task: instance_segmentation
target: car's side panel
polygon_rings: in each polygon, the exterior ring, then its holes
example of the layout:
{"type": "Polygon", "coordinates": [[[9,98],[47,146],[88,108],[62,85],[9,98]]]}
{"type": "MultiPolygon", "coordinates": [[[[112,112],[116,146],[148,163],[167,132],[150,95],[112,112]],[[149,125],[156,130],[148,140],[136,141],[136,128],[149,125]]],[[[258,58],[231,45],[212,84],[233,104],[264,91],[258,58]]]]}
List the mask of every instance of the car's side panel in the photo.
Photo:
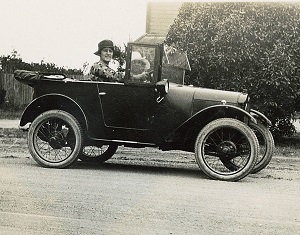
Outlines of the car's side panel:
{"type": "Polygon", "coordinates": [[[152,127],[152,135],[155,139],[157,143],[164,143],[167,137],[191,116],[193,95],[194,95],[194,88],[186,87],[174,84],[170,84],[170,88],[169,93],[165,95],[163,99],[156,105],[155,112],[154,121],[152,127]]]}

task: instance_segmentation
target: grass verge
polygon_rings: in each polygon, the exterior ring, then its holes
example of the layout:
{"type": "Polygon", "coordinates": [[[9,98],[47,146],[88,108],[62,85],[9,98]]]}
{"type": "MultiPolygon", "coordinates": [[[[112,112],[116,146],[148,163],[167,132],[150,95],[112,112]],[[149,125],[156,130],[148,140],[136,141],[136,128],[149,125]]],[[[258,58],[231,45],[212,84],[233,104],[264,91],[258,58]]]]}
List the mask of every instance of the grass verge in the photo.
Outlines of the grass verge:
{"type": "Polygon", "coordinates": [[[299,157],[300,160],[300,151],[299,153],[300,147],[300,134],[298,131],[296,134],[290,137],[283,138],[277,141],[276,141],[275,145],[276,149],[275,147],[274,155],[286,156],[293,157],[299,157]]]}

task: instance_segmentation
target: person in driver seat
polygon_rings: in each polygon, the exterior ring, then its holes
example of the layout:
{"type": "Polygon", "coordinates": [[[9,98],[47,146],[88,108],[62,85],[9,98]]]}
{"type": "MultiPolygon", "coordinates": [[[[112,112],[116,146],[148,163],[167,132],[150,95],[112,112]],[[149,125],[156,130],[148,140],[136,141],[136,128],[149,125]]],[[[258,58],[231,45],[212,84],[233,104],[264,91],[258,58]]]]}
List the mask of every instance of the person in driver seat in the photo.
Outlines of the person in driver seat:
{"type": "MultiPolygon", "coordinates": [[[[99,61],[94,63],[91,68],[89,73],[90,75],[90,79],[95,81],[110,82],[124,82],[124,74],[120,72],[117,72],[108,66],[113,57],[114,49],[114,45],[112,41],[110,40],[102,40],[98,45],[98,50],[93,54],[100,56],[100,60],[99,61]]],[[[149,74],[144,72],[144,73],[139,74],[135,74],[131,77],[135,80],[144,80],[148,79],[149,75],[149,74]]]]}
{"type": "Polygon", "coordinates": [[[131,61],[131,68],[130,73],[131,71],[131,77],[133,80],[137,80],[145,82],[150,82],[151,76],[149,76],[149,72],[148,71],[150,68],[150,64],[148,60],[142,57],[140,53],[138,51],[134,51],[132,52],[131,61]]]}

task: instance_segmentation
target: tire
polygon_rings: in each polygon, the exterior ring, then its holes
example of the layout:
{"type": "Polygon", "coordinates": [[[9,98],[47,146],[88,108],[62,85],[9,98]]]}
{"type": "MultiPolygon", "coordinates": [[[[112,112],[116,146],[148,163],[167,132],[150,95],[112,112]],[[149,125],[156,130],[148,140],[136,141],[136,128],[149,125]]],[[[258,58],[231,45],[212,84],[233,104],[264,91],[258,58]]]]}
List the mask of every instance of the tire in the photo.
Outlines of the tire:
{"type": "Polygon", "coordinates": [[[250,123],[249,127],[250,126],[256,135],[259,143],[259,151],[257,160],[255,165],[251,172],[252,173],[256,173],[260,171],[266,167],[270,162],[272,158],[274,150],[274,140],[272,135],[270,131],[267,127],[260,123],[256,124],[254,123],[250,123]]]}
{"type": "Polygon", "coordinates": [[[209,177],[216,180],[231,181],[237,181],[247,176],[252,170],[256,162],[258,151],[258,140],[251,128],[239,120],[228,118],[220,118],[209,123],[199,133],[195,143],[195,154],[196,160],[201,170],[209,177]]]}
{"type": "Polygon", "coordinates": [[[70,165],[77,160],[79,154],[81,153],[83,144],[83,132],[77,120],[70,114],[64,111],[58,110],[50,110],[39,115],[31,124],[28,135],[28,143],[29,151],[35,161],[43,167],[58,168],[64,168],[70,165]]]}
{"type": "Polygon", "coordinates": [[[79,159],[80,159],[84,162],[98,163],[102,163],[106,161],[112,157],[114,155],[118,148],[118,145],[114,144],[109,144],[111,145],[88,146],[84,146],[84,147],[81,154],[79,155],[79,159]]]}

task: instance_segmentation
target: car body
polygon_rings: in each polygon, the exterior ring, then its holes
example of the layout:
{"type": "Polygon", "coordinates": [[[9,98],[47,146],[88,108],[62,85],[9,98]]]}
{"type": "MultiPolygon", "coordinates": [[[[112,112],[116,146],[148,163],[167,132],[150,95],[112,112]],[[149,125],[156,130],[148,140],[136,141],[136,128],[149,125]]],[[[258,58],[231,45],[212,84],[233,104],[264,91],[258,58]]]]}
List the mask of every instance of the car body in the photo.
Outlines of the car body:
{"type": "MultiPolygon", "coordinates": [[[[158,44],[143,44],[129,43],[127,49],[126,68],[124,82],[104,82],[88,80],[75,80],[59,74],[46,74],[19,70],[15,72],[15,78],[19,81],[34,87],[34,99],[26,108],[20,121],[20,126],[25,126],[32,123],[41,115],[49,111],[62,112],[69,115],[77,121],[82,133],[82,138],[78,152],[74,155],[79,155],[85,146],[117,146],[122,145],[126,147],[157,147],[163,150],[180,150],[194,152],[199,133],[210,123],[217,120],[231,121],[233,120],[243,124],[242,128],[248,128],[250,123],[256,126],[258,119],[265,127],[271,122],[262,114],[254,110],[250,110],[248,94],[244,93],[195,87],[172,83],[172,79],[163,73],[163,68],[165,54],[164,45],[158,44]],[[151,73],[147,80],[133,80],[133,69],[131,65],[132,55],[137,51],[142,54],[144,59],[149,61],[148,69],[151,73]]],[[[249,157],[249,166],[245,172],[237,171],[238,175],[227,177],[227,173],[219,178],[219,172],[213,176],[208,174],[211,178],[225,180],[238,180],[246,176],[251,170],[255,164],[249,157]]],[[[40,164],[47,167],[66,167],[76,160],[75,156],[73,160],[63,164],[56,164],[52,165],[46,160],[40,164]]],[[[256,150],[251,149],[254,159],[257,155],[258,148],[257,139],[253,137],[256,150]]],[[[36,153],[34,143],[32,146],[36,161],[43,153],[36,153]]],[[[237,148],[228,140],[222,147],[228,147],[237,148]]],[[[34,136],[41,126],[34,130],[29,137],[34,142],[34,136]]],[[[246,138],[253,138],[250,133],[246,138]]],[[[58,149],[55,144],[51,148],[58,149]]],[[[229,124],[233,129],[235,124],[229,124]]],[[[46,119],[41,118],[41,122],[46,119]]]]}

